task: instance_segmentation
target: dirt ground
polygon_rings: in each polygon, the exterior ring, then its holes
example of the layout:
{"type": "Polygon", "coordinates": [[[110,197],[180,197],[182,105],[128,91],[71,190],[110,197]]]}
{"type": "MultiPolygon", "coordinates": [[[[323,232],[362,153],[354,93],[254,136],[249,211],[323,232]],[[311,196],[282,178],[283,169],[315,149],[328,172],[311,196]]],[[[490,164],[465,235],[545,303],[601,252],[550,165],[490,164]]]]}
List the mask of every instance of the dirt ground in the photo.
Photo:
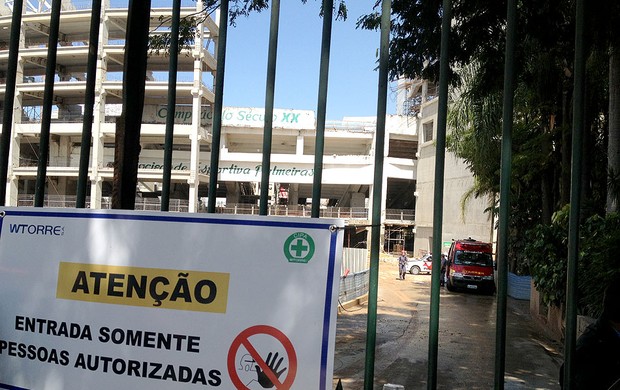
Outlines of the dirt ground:
{"type": "MultiPolygon", "coordinates": [[[[430,305],[430,275],[407,275],[406,280],[399,280],[396,261],[390,259],[380,261],[378,299],[377,330],[374,371],[374,389],[381,390],[386,383],[403,385],[405,389],[426,389],[428,373],[428,344],[430,305]]],[[[466,293],[450,292],[442,288],[440,295],[440,308],[437,389],[492,389],[494,384],[496,304],[496,297],[466,293]]],[[[559,389],[558,372],[562,360],[561,345],[540,335],[528,313],[529,302],[516,300],[508,297],[505,385],[505,389],[559,389]]],[[[340,378],[345,390],[364,388],[365,355],[367,319],[367,304],[340,309],[338,314],[334,371],[334,387],[340,378]]]]}

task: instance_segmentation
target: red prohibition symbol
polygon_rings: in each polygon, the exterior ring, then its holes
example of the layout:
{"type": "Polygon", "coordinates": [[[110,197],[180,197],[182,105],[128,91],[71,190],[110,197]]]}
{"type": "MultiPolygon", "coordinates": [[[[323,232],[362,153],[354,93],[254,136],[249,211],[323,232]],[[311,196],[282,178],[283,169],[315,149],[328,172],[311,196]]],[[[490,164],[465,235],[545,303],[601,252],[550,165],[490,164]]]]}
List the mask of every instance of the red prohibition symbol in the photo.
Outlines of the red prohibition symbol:
{"type": "Polygon", "coordinates": [[[265,325],[258,325],[246,329],[239,334],[233,341],[229,350],[227,360],[227,365],[230,377],[237,390],[250,390],[242,381],[238,374],[235,363],[236,355],[242,345],[245,348],[259,367],[267,376],[274,385],[276,390],[286,390],[290,389],[296,376],[297,366],[297,359],[294,347],[286,335],[279,330],[273,327],[265,325]],[[287,355],[289,364],[282,382],[278,377],[270,366],[254,347],[249,339],[255,335],[267,335],[272,337],[281,343],[285,350],[287,355]]]}

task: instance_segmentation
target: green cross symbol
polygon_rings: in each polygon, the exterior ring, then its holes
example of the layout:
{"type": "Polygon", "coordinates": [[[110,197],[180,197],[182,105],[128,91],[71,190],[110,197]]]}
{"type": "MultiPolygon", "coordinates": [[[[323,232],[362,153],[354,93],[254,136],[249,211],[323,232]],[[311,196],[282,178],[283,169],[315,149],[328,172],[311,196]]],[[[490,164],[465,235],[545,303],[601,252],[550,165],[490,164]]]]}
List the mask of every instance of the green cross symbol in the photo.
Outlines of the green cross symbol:
{"type": "Polygon", "coordinates": [[[295,252],[295,257],[301,257],[302,253],[307,251],[310,248],[306,245],[304,245],[304,240],[300,239],[296,239],[296,244],[291,246],[291,250],[295,252]]]}
{"type": "Polygon", "coordinates": [[[288,236],[284,244],[283,249],[284,255],[290,263],[308,263],[314,255],[315,249],[315,244],[313,238],[305,232],[298,232],[288,236]]]}

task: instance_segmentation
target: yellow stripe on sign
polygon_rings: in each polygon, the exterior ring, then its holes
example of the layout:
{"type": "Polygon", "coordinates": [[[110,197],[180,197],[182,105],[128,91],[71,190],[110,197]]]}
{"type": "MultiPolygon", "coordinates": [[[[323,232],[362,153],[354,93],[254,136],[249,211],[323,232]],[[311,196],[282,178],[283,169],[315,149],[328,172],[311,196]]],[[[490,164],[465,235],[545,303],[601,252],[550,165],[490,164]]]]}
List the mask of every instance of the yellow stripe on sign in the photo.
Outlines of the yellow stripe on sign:
{"type": "Polygon", "coordinates": [[[226,273],[149,268],[61,262],[59,266],[56,298],[63,299],[123,305],[161,308],[168,309],[222,313],[226,313],[230,274],[226,273]]]}

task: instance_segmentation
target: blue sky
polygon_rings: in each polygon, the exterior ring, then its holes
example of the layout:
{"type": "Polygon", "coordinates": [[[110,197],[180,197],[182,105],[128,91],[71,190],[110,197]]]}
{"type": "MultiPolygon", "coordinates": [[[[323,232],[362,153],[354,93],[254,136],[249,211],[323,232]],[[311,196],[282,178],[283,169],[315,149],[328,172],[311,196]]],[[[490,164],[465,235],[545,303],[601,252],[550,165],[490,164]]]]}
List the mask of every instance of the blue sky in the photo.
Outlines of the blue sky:
{"type": "MultiPolygon", "coordinates": [[[[359,16],[371,12],[375,0],[347,0],[349,12],[347,21],[333,20],[327,107],[327,120],[338,120],[346,116],[376,116],[378,79],[377,65],[380,36],[378,31],[368,31],[356,29],[355,25],[359,16]]],[[[321,0],[309,0],[304,6],[300,0],[283,0],[281,4],[275,91],[275,108],[307,110],[317,111],[318,85],[322,26],[322,20],[319,16],[321,0]]],[[[265,107],[265,96],[270,10],[237,19],[236,27],[229,26],[228,34],[224,90],[224,106],[265,107]]],[[[395,94],[388,91],[388,114],[395,113],[395,94]]]]}

